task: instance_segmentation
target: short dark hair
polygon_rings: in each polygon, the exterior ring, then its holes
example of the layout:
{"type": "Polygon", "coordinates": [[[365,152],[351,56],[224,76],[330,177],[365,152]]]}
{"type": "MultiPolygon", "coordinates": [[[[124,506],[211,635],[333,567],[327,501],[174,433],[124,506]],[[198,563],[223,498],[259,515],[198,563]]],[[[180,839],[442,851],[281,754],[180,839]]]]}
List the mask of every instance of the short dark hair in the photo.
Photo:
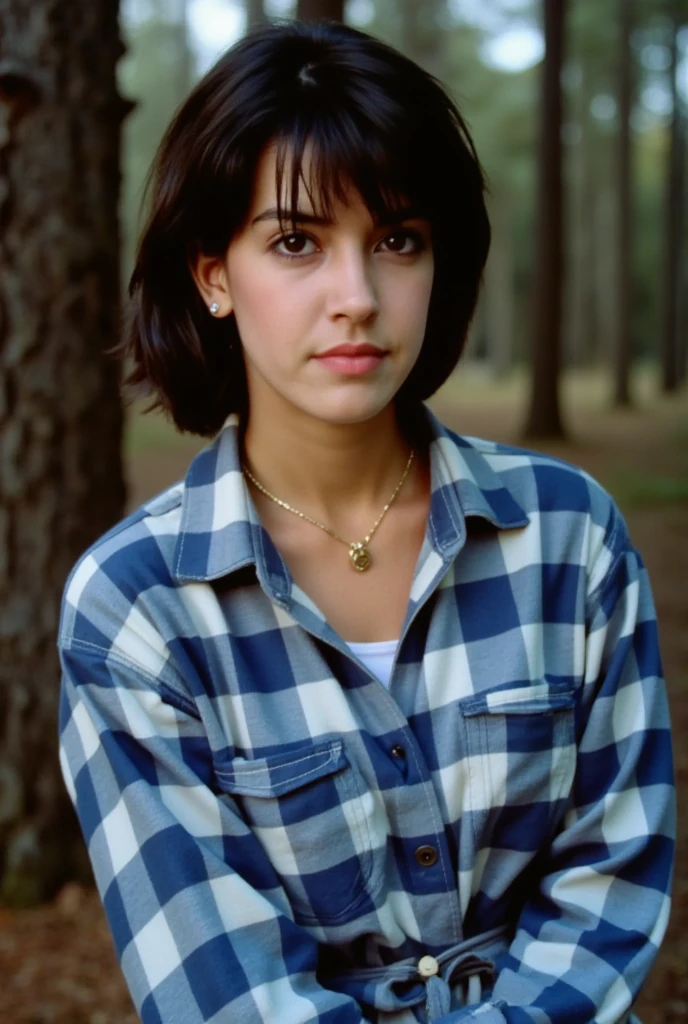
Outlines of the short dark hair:
{"type": "Polygon", "coordinates": [[[249,214],[257,165],[270,142],[278,149],[278,199],[282,197],[281,178],[288,159],[291,210],[281,211],[286,221],[296,206],[304,149],[309,148],[309,187],[324,212],[353,184],[371,213],[379,214],[409,203],[431,222],[435,269],[426,332],[420,356],[396,399],[415,404],[432,395],[449,376],[460,356],[475,308],[491,239],[484,199],[485,181],[467,126],[451,99],[435,79],[394,49],[359,31],[343,25],[288,22],[260,28],[231,47],[205,75],[176,114],[161,143],[149,179],[150,214],[141,236],[129,288],[130,304],[121,351],[130,363],[126,384],[154,395],[153,407],[165,408],[180,430],[213,435],[231,412],[246,410],[246,378],[235,318],[213,319],[202,300],[189,270],[196,254],[223,255],[249,214]]]}

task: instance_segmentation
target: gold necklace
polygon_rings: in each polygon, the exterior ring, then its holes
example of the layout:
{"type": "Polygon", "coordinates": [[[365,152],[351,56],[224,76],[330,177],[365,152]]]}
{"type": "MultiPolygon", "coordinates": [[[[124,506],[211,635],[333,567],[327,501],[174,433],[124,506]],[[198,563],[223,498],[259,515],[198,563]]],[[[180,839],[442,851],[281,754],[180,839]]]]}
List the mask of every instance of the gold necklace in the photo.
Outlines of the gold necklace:
{"type": "Polygon", "coordinates": [[[322,530],[334,539],[349,547],[349,557],[353,568],[357,571],[362,572],[368,569],[372,563],[372,559],[368,546],[374,534],[391,506],[397,497],[403,485],[411,467],[414,457],[414,452],[412,448],[401,478],[388,501],[384,506],[378,518],[369,532],[360,542],[348,541],[324,524],[314,519],[275,496],[256,479],[244,464],[243,471],[259,491],[279,506],[322,530]]]}

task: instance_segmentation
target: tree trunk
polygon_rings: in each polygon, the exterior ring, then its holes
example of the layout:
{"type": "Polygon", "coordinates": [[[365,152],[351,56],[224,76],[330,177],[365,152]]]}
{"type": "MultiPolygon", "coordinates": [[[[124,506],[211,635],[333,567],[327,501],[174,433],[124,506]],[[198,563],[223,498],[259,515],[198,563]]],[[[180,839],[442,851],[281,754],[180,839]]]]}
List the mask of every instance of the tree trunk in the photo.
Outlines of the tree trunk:
{"type": "Polygon", "coordinates": [[[674,392],[679,387],[680,365],[678,332],[679,290],[679,278],[681,261],[683,190],[682,130],[681,103],[678,90],[678,40],[679,22],[674,18],[672,25],[670,80],[669,84],[672,98],[672,116],[666,186],[665,217],[665,260],[663,277],[662,316],[662,390],[666,393],[674,392]]]}
{"type": "Polygon", "coordinates": [[[505,195],[491,204],[490,210],[493,238],[485,271],[485,310],[487,341],[487,354],[491,371],[496,379],[505,379],[513,366],[514,338],[514,278],[512,232],[510,211],[505,195]]]}
{"type": "Polygon", "coordinates": [[[558,437],[564,434],[560,409],[559,388],[562,339],[561,320],[563,265],[563,219],[562,154],[561,136],[562,110],[561,72],[563,63],[566,0],[544,0],[545,53],[541,81],[539,153],[538,166],[538,206],[533,299],[534,315],[530,407],[526,427],[526,437],[558,437]]]}
{"type": "Polygon", "coordinates": [[[631,138],[630,123],[632,98],[631,65],[632,0],[617,0],[619,24],[619,58],[618,81],[619,125],[618,152],[618,233],[616,326],[614,403],[618,406],[627,406],[631,405],[630,384],[633,346],[632,331],[632,308],[634,292],[632,282],[631,179],[631,138]]]}
{"type": "Polygon", "coordinates": [[[127,107],[116,91],[115,67],[122,50],[118,29],[118,0],[65,4],[63,0],[0,0],[0,499],[0,902],[19,904],[45,899],[84,862],[83,845],[59,775],[56,745],[59,670],[55,644],[61,591],[68,571],[78,555],[123,513],[124,491],[120,450],[122,424],[118,366],[103,353],[118,337],[118,219],[120,123],[127,107]]]}
{"type": "Polygon", "coordinates": [[[580,90],[578,120],[580,127],[580,137],[572,157],[572,191],[570,216],[568,222],[570,233],[570,270],[565,284],[566,310],[564,321],[568,337],[565,345],[571,363],[579,367],[590,367],[599,357],[599,322],[596,280],[598,255],[595,222],[599,178],[595,171],[596,158],[594,130],[591,121],[590,107],[593,96],[591,76],[583,66],[580,90]]]}
{"type": "Polygon", "coordinates": [[[688,231],[688,225],[686,221],[686,214],[688,207],[688,177],[686,173],[686,162],[688,155],[688,111],[681,103],[679,157],[680,161],[679,174],[682,184],[680,199],[680,208],[677,218],[681,228],[681,241],[677,272],[678,282],[678,305],[677,322],[678,350],[677,354],[678,362],[678,386],[682,387],[686,382],[688,371],[688,247],[685,242],[688,231]]]}
{"type": "Polygon", "coordinates": [[[338,21],[342,22],[344,19],[344,6],[345,0],[298,0],[296,16],[298,20],[305,21],[338,21]]]}
{"type": "Polygon", "coordinates": [[[445,69],[444,48],[447,36],[446,30],[447,0],[414,0],[410,2],[402,0],[397,11],[401,30],[401,48],[403,52],[430,73],[442,79],[445,69]]]}
{"type": "Polygon", "coordinates": [[[248,30],[266,23],[268,19],[265,11],[264,0],[245,0],[246,25],[248,30]]]}
{"type": "Polygon", "coordinates": [[[619,312],[616,300],[617,283],[619,274],[618,265],[618,246],[611,244],[618,234],[618,200],[615,183],[609,182],[603,178],[598,185],[598,190],[592,210],[593,225],[596,239],[608,240],[608,244],[598,244],[594,264],[596,296],[595,300],[599,327],[599,363],[606,371],[613,366],[615,356],[614,343],[618,333],[618,320],[619,312]]]}
{"type": "Polygon", "coordinates": [[[180,98],[180,103],[184,100],[191,89],[195,78],[194,57],[191,47],[189,25],[189,0],[176,0],[177,8],[175,21],[178,35],[178,42],[179,54],[177,63],[180,98]]]}

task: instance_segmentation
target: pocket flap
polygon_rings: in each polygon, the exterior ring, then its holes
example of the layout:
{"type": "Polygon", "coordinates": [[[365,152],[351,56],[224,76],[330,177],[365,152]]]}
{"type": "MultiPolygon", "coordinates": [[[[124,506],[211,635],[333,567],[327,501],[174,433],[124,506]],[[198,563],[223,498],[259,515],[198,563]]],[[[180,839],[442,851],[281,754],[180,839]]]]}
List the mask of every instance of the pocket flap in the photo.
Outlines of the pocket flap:
{"type": "Polygon", "coordinates": [[[492,690],[467,698],[460,702],[461,713],[466,717],[487,714],[497,715],[508,714],[520,714],[524,715],[553,712],[572,708],[575,704],[575,691],[570,682],[563,680],[545,680],[524,686],[514,686],[492,690]]]}
{"type": "Polygon", "coordinates": [[[318,779],[349,767],[342,740],[334,740],[326,743],[293,749],[287,752],[257,759],[235,758],[225,766],[215,764],[215,772],[224,789],[230,793],[249,796],[279,797],[318,779]]]}

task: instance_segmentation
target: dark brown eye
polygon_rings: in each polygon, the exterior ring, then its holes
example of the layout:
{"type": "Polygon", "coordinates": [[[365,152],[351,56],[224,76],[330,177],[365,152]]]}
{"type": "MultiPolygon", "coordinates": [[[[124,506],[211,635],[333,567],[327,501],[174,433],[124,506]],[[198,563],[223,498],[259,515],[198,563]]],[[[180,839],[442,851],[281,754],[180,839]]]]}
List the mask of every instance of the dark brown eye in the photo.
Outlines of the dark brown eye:
{"type": "Polygon", "coordinates": [[[309,239],[302,233],[298,232],[294,232],[282,237],[279,244],[284,250],[290,254],[295,255],[303,254],[304,250],[309,243],[309,239]]]}
{"type": "Polygon", "coordinates": [[[408,236],[402,233],[389,235],[385,241],[387,248],[391,251],[396,252],[403,251],[408,241],[408,236]]]}
{"type": "Polygon", "coordinates": [[[293,234],[284,237],[284,247],[291,252],[300,252],[304,246],[305,240],[303,235],[293,234]]]}
{"type": "Polygon", "coordinates": [[[406,255],[414,254],[421,251],[423,247],[422,237],[415,232],[404,230],[400,230],[391,233],[386,237],[381,244],[385,251],[397,254],[406,255]]]}

